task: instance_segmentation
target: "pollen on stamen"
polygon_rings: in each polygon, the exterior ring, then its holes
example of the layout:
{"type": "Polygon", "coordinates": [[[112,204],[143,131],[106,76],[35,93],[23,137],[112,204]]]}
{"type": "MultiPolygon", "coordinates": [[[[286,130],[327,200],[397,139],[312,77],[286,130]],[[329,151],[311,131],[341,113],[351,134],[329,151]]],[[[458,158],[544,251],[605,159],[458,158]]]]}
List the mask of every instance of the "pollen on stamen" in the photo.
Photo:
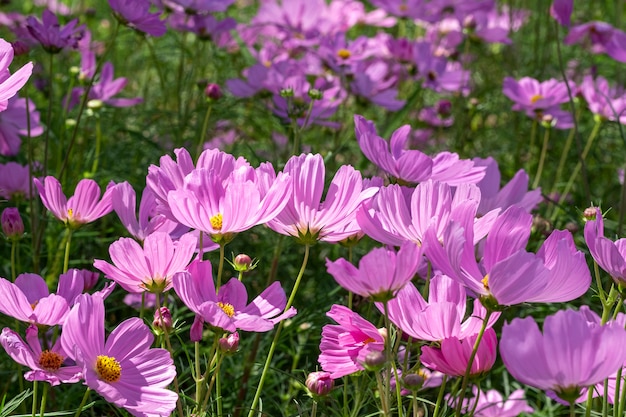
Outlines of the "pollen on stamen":
{"type": "Polygon", "coordinates": [[[70,221],[73,217],[73,208],[72,210],[71,208],[67,210],[67,216],[69,220],[70,218],[70,221]]]}
{"type": "Polygon", "coordinates": [[[210,223],[213,228],[213,229],[218,230],[218,231],[222,229],[222,223],[223,217],[221,213],[219,213],[209,218],[210,223]]]}
{"type": "Polygon", "coordinates": [[[41,354],[38,361],[39,366],[43,369],[49,371],[54,371],[58,370],[61,366],[63,362],[64,358],[58,353],[47,350],[44,350],[41,354]]]}
{"type": "Polygon", "coordinates": [[[96,368],[95,370],[101,380],[109,383],[118,381],[121,376],[121,366],[119,362],[113,357],[102,355],[98,355],[96,363],[96,368]]]}
{"type": "Polygon", "coordinates": [[[228,303],[226,303],[218,302],[217,304],[228,316],[229,317],[233,317],[235,312],[233,307],[232,304],[228,303]]]}
{"type": "Polygon", "coordinates": [[[534,94],[530,99],[531,103],[533,104],[540,100],[544,98],[543,96],[539,94],[534,94]]]}
{"type": "Polygon", "coordinates": [[[348,50],[344,48],[337,50],[337,56],[342,59],[347,59],[351,56],[351,52],[348,50]]]}
{"type": "Polygon", "coordinates": [[[489,290],[489,285],[488,280],[489,282],[489,277],[490,276],[486,275],[485,276],[481,281],[485,289],[489,290]]]}

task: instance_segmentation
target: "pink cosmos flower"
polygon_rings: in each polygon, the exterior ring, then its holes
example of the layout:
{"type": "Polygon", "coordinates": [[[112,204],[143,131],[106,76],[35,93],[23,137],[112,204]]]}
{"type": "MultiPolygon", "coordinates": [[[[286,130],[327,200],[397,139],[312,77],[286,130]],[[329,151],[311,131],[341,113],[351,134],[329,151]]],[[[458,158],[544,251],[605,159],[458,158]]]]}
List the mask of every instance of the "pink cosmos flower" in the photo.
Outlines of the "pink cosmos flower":
{"type": "Polygon", "coordinates": [[[564,38],[563,43],[567,45],[586,42],[593,53],[606,53],[606,47],[610,42],[616,30],[613,26],[606,22],[600,21],[591,21],[589,22],[571,27],[567,36],[564,38]]]}
{"type": "Polygon", "coordinates": [[[0,343],[11,358],[21,365],[29,367],[31,370],[25,373],[24,378],[29,381],[44,381],[50,383],[53,387],[62,383],[75,383],[80,381],[82,369],[75,365],[64,365],[68,356],[61,345],[60,340],[57,341],[51,349],[42,350],[38,335],[38,328],[34,325],[30,325],[26,331],[26,344],[23,340],[16,332],[8,328],[4,328],[0,336],[0,343]]]}
{"type": "Polygon", "coordinates": [[[33,66],[31,62],[27,63],[12,75],[10,73],[8,68],[12,61],[14,56],[14,50],[10,43],[0,38],[0,112],[6,110],[8,105],[8,100],[16,94],[25,84],[28,80],[32,72],[33,66]]]}
{"type": "Polygon", "coordinates": [[[478,209],[478,214],[483,215],[494,209],[499,208],[503,211],[513,205],[520,206],[530,213],[543,199],[540,188],[528,191],[529,178],[527,173],[523,170],[519,170],[509,182],[500,189],[501,177],[497,161],[491,157],[485,159],[474,158],[475,165],[486,167],[485,177],[477,184],[481,191],[481,200],[478,209]]]}
{"type": "Polygon", "coordinates": [[[55,217],[63,222],[70,227],[78,227],[84,224],[94,221],[112,211],[111,198],[112,187],[108,187],[104,194],[100,197],[101,192],[98,185],[94,180],[88,179],[81,180],[76,187],[74,195],[68,199],[66,197],[62,190],[60,182],[55,178],[51,176],[44,177],[43,183],[36,177],[34,181],[44,205],[55,217]]]}
{"type": "Polygon", "coordinates": [[[192,339],[201,341],[203,323],[220,328],[228,332],[233,332],[238,329],[246,331],[265,332],[274,328],[275,324],[283,320],[294,316],[298,312],[292,307],[284,311],[287,301],[285,293],[277,281],[273,283],[258,296],[248,304],[248,296],[244,285],[234,277],[220,288],[217,295],[213,281],[211,263],[207,261],[193,261],[186,271],[175,274],[173,280],[173,285],[176,292],[187,307],[197,315],[192,328],[192,339]]]}
{"type": "MultiPolygon", "coordinates": [[[[472,386],[472,390],[474,394],[474,398],[468,398],[463,401],[463,405],[461,409],[463,414],[469,413],[472,409],[474,417],[516,417],[523,413],[532,413],[534,409],[530,407],[524,397],[524,389],[518,389],[510,393],[506,401],[500,392],[492,389],[485,392],[480,391],[476,386],[472,386]]],[[[455,400],[450,402],[455,407],[455,400]]]]}
{"type": "Polygon", "coordinates": [[[601,210],[598,208],[594,208],[595,216],[595,220],[590,220],[585,224],[584,233],[586,243],[592,256],[599,266],[609,274],[618,285],[623,285],[626,281],[626,238],[619,239],[614,242],[604,236],[604,224],[601,210]]]}
{"type": "MultiPolygon", "coordinates": [[[[420,359],[423,365],[434,370],[438,371],[450,376],[462,376],[465,374],[469,359],[478,335],[474,334],[463,339],[459,339],[455,337],[445,339],[440,342],[440,347],[422,346],[420,359]]],[[[495,362],[497,354],[497,337],[495,332],[492,328],[488,328],[485,332],[478,347],[478,351],[472,363],[470,375],[475,376],[482,374],[490,370],[495,362]]]]}
{"type": "Polygon", "coordinates": [[[418,183],[427,180],[432,175],[432,159],[418,150],[407,150],[406,146],[409,138],[410,126],[406,125],[394,131],[388,143],[377,134],[375,124],[359,115],[355,115],[354,118],[356,138],[362,151],[369,160],[389,175],[403,182],[410,183],[418,183]]]}
{"type": "Polygon", "coordinates": [[[459,154],[443,151],[433,157],[433,166],[430,180],[442,182],[452,186],[458,186],[462,184],[473,184],[482,180],[485,175],[485,171],[484,167],[476,166],[472,160],[466,159],[460,159],[459,154]]]}
{"type": "MultiPolygon", "coordinates": [[[[480,199],[480,191],[474,184],[459,185],[453,195],[452,188],[447,184],[429,180],[419,184],[414,190],[404,189],[398,185],[392,185],[381,188],[376,196],[361,206],[357,213],[357,221],[366,234],[379,242],[390,245],[400,246],[406,239],[421,245],[428,227],[433,227],[437,229],[437,235],[441,238],[450,220],[465,218],[474,218],[480,199]]],[[[494,211],[473,222],[477,238],[476,242],[486,235],[498,212],[494,211]]]]}
{"type": "Polygon", "coordinates": [[[67,317],[60,339],[62,347],[81,369],[85,385],[97,392],[109,402],[118,407],[123,407],[135,417],[145,417],[170,415],[176,405],[178,395],[167,388],[176,375],[176,370],[169,352],[164,349],[151,349],[154,338],[149,327],[140,318],[131,318],[123,322],[113,330],[106,341],[104,328],[105,310],[102,298],[96,296],[82,295],[67,317]]]}
{"type": "Polygon", "coordinates": [[[159,0],[159,3],[166,7],[179,13],[186,13],[191,15],[198,14],[204,14],[218,12],[224,12],[236,0],[159,0]]]}
{"type": "Polygon", "coordinates": [[[422,257],[422,249],[412,242],[405,242],[397,253],[393,250],[385,248],[375,248],[360,259],[358,269],[348,261],[342,258],[333,262],[327,259],[326,264],[327,270],[342,287],[356,294],[366,297],[371,297],[377,301],[386,301],[392,298],[413,278],[416,273],[422,257]]]}
{"type": "Polygon", "coordinates": [[[109,0],[109,6],[113,9],[115,17],[122,23],[138,31],[157,37],[164,35],[167,29],[164,21],[160,20],[160,13],[151,13],[150,8],[151,4],[149,0],[135,0],[131,2],[119,0],[109,0]]]}
{"type": "Polygon", "coordinates": [[[185,177],[181,188],[169,192],[167,197],[169,207],[174,218],[185,225],[206,233],[217,243],[229,243],[236,234],[257,225],[266,223],[276,217],[288,203],[291,189],[291,181],[290,176],[280,173],[277,177],[271,164],[264,163],[256,170],[246,166],[233,171],[224,179],[220,173],[208,168],[197,168],[185,177]]]}
{"type": "Polygon", "coordinates": [[[1,197],[11,200],[20,200],[24,198],[29,199],[32,197],[31,193],[36,195],[36,188],[32,182],[31,184],[28,165],[21,165],[16,162],[8,162],[5,164],[0,164],[0,197],[1,197]]]}
{"type": "Polygon", "coordinates": [[[0,299],[0,312],[21,321],[39,325],[53,326],[64,322],[65,318],[69,311],[69,302],[65,297],[59,294],[50,294],[48,287],[44,279],[36,274],[27,273],[19,275],[16,279],[14,284],[4,278],[0,278],[0,293],[4,295],[0,299]]]}
{"type": "Polygon", "coordinates": [[[331,378],[336,379],[364,369],[363,364],[368,353],[373,352],[383,352],[385,340],[376,327],[366,320],[346,307],[334,304],[326,315],[336,321],[339,325],[327,325],[323,327],[320,348],[321,353],[318,360],[323,370],[330,373],[331,378]]]}
{"type": "Polygon", "coordinates": [[[433,226],[425,233],[426,255],[433,264],[447,275],[463,284],[492,309],[524,302],[560,302],[569,301],[579,297],[587,291],[591,282],[591,276],[583,253],[576,249],[571,233],[567,231],[554,231],[543,244],[536,255],[525,250],[530,234],[532,216],[519,207],[512,206],[498,217],[488,234],[480,262],[476,261],[472,227],[467,227],[468,234],[460,223],[452,223],[443,235],[443,246],[433,226]]]}
{"type": "Polygon", "coordinates": [[[143,248],[132,238],[121,238],[111,244],[109,248],[109,253],[113,264],[98,259],[94,260],[94,267],[103,272],[105,276],[117,283],[130,293],[138,293],[146,291],[160,293],[166,291],[172,287],[172,278],[176,273],[184,270],[191,260],[197,245],[197,238],[190,234],[185,234],[176,243],[166,232],[156,232],[146,237],[143,243],[143,248]]]}
{"type": "Polygon", "coordinates": [[[543,326],[543,335],[533,317],[517,318],[503,327],[500,348],[502,359],[508,371],[520,382],[544,390],[552,390],[562,399],[568,402],[573,402],[579,397],[582,389],[596,384],[615,373],[626,362],[626,332],[622,326],[615,323],[601,326],[597,323],[589,322],[583,312],[571,310],[562,310],[545,318],[543,326]]]}
{"type": "Polygon", "coordinates": [[[626,102],[625,93],[622,88],[615,86],[611,86],[605,78],[600,76],[594,78],[590,76],[585,76],[579,88],[581,94],[584,98],[590,111],[601,118],[607,120],[618,122],[622,124],[626,124],[626,102]]]}
{"type": "MultiPolygon", "coordinates": [[[[463,339],[478,333],[487,312],[478,299],[473,301],[473,310],[467,318],[466,292],[464,287],[445,275],[435,275],[430,282],[427,302],[413,284],[409,283],[399,291],[396,297],[388,302],[388,317],[404,333],[418,340],[435,342],[452,337],[463,339]]],[[[493,313],[489,319],[488,326],[493,326],[499,317],[501,313],[493,313]]],[[[382,305],[377,304],[378,309],[382,312],[384,311],[382,305]]]]}
{"type": "Polygon", "coordinates": [[[41,22],[36,18],[32,16],[28,17],[26,26],[30,35],[37,42],[49,53],[54,54],[67,47],[74,49],[78,48],[78,41],[82,38],[84,27],[83,25],[77,27],[78,19],[74,19],[62,27],[59,23],[57,16],[48,9],[44,9],[41,22]]]}
{"type": "Polygon", "coordinates": [[[281,234],[293,236],[303,243],[311,244],[317,241],[337,242],[355,234],[355,230],[346,230],[347,226],[352,223],[358,206],[377,192],[376,187],[364,188],[361,173],[348,165],[340,167],[332,181],[327,192],[325,202],[321,201],[324,190],[325,167],[321,154],[302,154],[290,158],[283,170],[292,178],[293,194],[282,212],[266,224],[273,230],[281,234]]]}
{"type": "Polygon", "coordinates": [[[21,143],[21,136],[37,137],[43,133],[43,128],[40,124],[40,116],[35,107],[34,103],[25,99],[15,96],[9,99],[5,110],[0,113],[0,155],[11,156],[17,155],[19,151],[21,143]]]}

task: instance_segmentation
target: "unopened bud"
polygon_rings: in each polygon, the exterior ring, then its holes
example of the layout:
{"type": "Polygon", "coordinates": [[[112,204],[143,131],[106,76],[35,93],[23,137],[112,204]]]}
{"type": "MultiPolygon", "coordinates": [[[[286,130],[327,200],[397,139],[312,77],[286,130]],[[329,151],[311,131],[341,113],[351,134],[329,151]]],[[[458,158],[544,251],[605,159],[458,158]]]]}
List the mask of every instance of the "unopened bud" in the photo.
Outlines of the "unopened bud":
{"type": "Polygon", "coordinates": [[[160,309],[155,311],[153,323],[153,327],[157,329],[164,330],[170,330],[172,327],[172,319],[170,311],[167,307],[160,307],[160,309]]]}
{"type": "Polygon", "coordinates": [[[237,332],[234,332],[225,337],[219,338],[219,347],[221,352],[225,353],[229,353],[231,354],[236,352],[239,346],[239,336],[237,332]]]}
{"type": "Polygon", "coordinates": [[[321,100],[323,96],[322,92],[319,89],[313,88],[308,91],[308,93],[309,97],[313,100],[321,100]]]}
{"type": "Polygon", "coordinates": [[[216,100],[220,99],[223,95],[221,89],[221,88],[218,84],[212,83],[208,83],[204,91],[206,96],[206,97],[212,100],[216,100]]]}
{"type": "Polygon", "coordinates": [[[586,208],[583,213],[583,217],[585,221],[594,220],[596,220],[597,214],[597,208],[595,207],[588,207],[590,208],[586,208]]]}
{"type": "Polygon", "coordinates": [[[280,90],[280,96],[284,98],[286,98],[293,97],[294,93],[293,88],[288,87],[280,90]]]}
{"type": "Polygon", "coordinates": [[[334,379],[330,378],[330,373],[321,371],[316,371],[318,372],[313,372],[308,375],[305,383],[307,388],[312,395],[319,396],[323,396],[328,394],[334,387],[334,379]]]}
{"type": "Polygon", "coordinates": [[[451,114],[452,104],[449,100],[441,100],[436,104],[436,109],[437,113],[441,116],[448,116],[451,114]]]}
{"type": "Polygon", "coordinates": [[[408,389],[413,391],[417,390],[421,388],[425,380],[424,376],[417,373],[413,373],[405,375],[402,379],[403,386],[408,389]]]}
{"type": "Polygon", "coordinates": [[[385,356],[382,352],[376,351],[372,351],[367,353],[364,359],[363,365],[367,371],[377,371],[383,368],[386,362],[385,356]]]}
{"type": "Polygon", "coordinates": [[[14,207],[8,207],[3,210],[1,217],[1,224],[3,232],[9,239],[13,240],[17,240],[21,238],[24,233],[24,225],[18,209],[14,207]]]}
{"type": "Polygon", "coordinates": [[[239,272],[246,272],[251,270],[255,268],[258,264],[258,260],[254,260],[250,258],[247,254],[238,254],[231,263],[234,269],[239,272]]]}
{"type": "Polygon", "coordinates": [[[96,110],[102,108],[104,105],[103,101],[98,99],[92,99],[87,102],[87,108],[94,110],[96,110]]]}

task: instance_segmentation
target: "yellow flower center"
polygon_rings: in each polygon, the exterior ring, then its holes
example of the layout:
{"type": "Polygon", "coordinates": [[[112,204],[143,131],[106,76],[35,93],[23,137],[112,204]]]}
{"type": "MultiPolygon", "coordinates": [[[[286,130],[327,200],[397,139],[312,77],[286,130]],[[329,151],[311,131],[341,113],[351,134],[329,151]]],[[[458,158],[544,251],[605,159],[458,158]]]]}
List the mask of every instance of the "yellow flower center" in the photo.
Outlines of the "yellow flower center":
{"type": "Polygon", "coordinates": [[[216,230],[221,230],[222,228],[222,221],[223,217],[221,213],[219,213],[213,216],[209,219],[212,227],[216,230]]]}
{"type": "Polygon", "coordinates": [[[344,60],[349,58],[351,56],[351,52],[349,50],[342,48],[337,51],[337,56],[344,60]]]}
{"type": "Polygon", "coordinates": [[[485,289],[488,290],[489,290],[489,282],[488,284],[489,279],[489,275],[488,274],[480,281],[482,282],[485,289]]]}
{"type": "Polygon", "coordinates": [[[235,312],[234,308],[231,303],[226,303],[218,302],[217,304],[228,316],[229,317],[233,317],[233,316],[235,312]]]}
{"type": "Polygon", "coordinates": [[[102,355],[97,356],[96,371],[99,377],[106,382],[115,382],[119,380],[121,376],[121,367],[119,362],[113,357],[102,355]]]}
{"type": "Polygon", "coordinates": [[[63,362],[63,358],[60,354],[56,352],[52,352],[48,350],[44,350],[41,354],[38,362],[39,366],[45,370],[50,371],[54,371],[58,370],[61,366],[63,362]]]}
{"type": "Polygon", "coordinates": [[[363,341],[364,346],[365,345],[376,341],[375,340],[375,339],[371,337],[368,338],[363,341]]]}
{"type": "Polygon", "coordinates": [[[408,10],[408,5],[404,3],[399,6],[399,10],[402,12],[407,12],[408,10]]]}
{"type": "Polygon", "coordinates": [[[69,220],[72,220],[73,218],[73,208],[72,210],[71,208],[67,210],[67,216],[69,220]]]}
{"type": "Polygon", "coordinates": [[[539,94],[535,94],[537,95],[533,95],[530,100],[532,104],[533,104],[542,99],[543,99],[543,96],[539,94]]]}

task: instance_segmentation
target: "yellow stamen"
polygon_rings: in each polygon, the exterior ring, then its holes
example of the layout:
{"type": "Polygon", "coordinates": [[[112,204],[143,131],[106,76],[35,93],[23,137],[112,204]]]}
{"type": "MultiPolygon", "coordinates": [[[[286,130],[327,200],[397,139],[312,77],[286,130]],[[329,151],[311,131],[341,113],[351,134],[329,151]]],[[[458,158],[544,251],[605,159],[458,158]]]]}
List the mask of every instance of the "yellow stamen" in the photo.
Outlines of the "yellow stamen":
{"type": "Polygon", "coordinates": [[[119,362],[113,357],[102,355],[97,356],[96,371],[98,375],[103,381],[111,383],[119,380],[121,376],[121,367],[119,362]]]}
{"type": "Polygon", "coordinates": [[[221,230],[222,228],[222,221],[223,217],[221,213],[219,213],[213,216],[209,219],[212,227],[216,230],[221,230]]]}
{"type": "Polygon", "coordinates": [[[229,317],[233,317],[235,312],[234,308],[231,303],[226,303],[218,302],[217,304],[228,316],[229,317]]]}
{"type": "Polygon", "coordinates": [[[45,370],[50,371],[54,371],[58,370],[61,366],[63,362],[63,358],[60,354],[56,352],[52,352],[48,350],[44,350],[41,354],[38,362],[39,366],[45,370]]]}
{"type": "Polygon", "coordinates": [[[373,342],[375,342],[375,339],[371,337],[368,338],[363,341],[363,344],[367,344],[373,342]]]}
{"type": "Polygon", "coordinates": [[[73,218],[73,208],[72,210],[71,208],[67,210],[67,215],[68,219],[72,220],[73,218]]]}
{"type": "Polygon", "coordinates": [[[337,51],[337,56],[344,60],[349,58],[351,56],[351,52],[349,50],[342,48],[337,51]]]}
{"type": "Polygon", "coordinates": [[[532,104],[533,104],[540,100],[544,98],[542,95],[538,94],[534,95],[533,95],[530,100],[532,104]]]}
{"type": "Polygon", "coordinates": [[[481,281],[482,282],[485,289],[489,290],[489,285],[488,283],[489,277],[488,273],[481,281]]]}

